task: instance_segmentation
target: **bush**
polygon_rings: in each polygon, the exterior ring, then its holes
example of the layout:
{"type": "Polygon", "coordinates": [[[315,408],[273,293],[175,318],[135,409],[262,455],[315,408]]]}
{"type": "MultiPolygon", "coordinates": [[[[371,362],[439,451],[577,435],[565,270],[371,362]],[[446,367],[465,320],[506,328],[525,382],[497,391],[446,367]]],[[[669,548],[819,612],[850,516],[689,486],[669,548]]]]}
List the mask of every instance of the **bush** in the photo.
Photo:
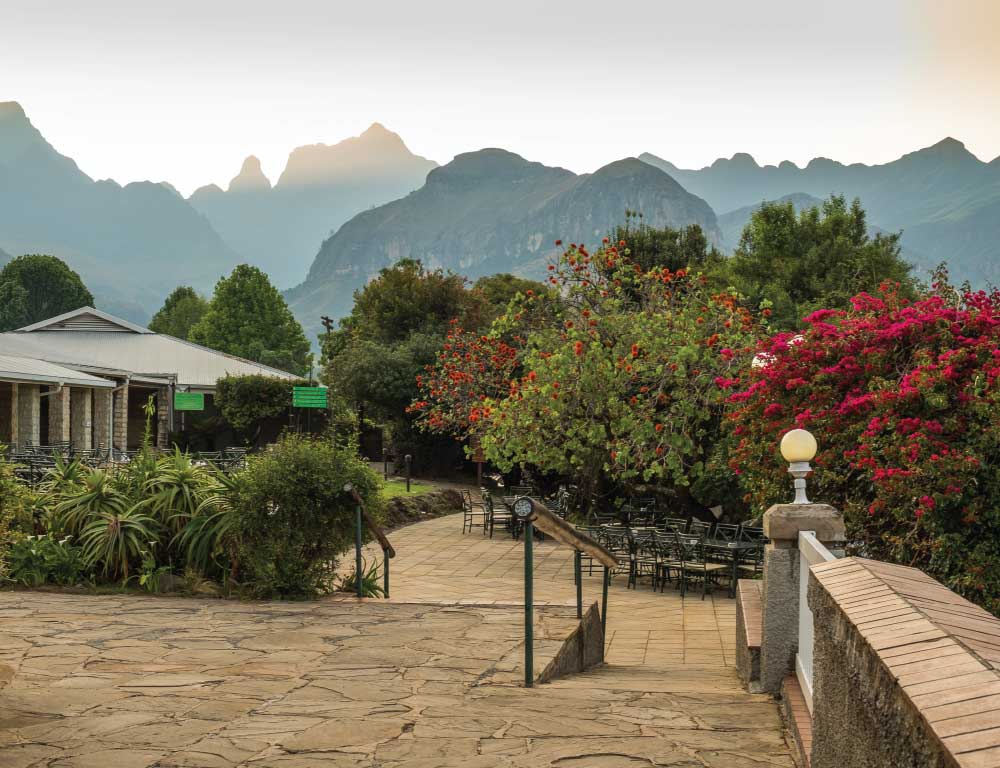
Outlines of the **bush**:
{"type": "Polygon", "coordinates": [[[1000,610],[1000,506],[1000,467],[995,460],[1000,443],[1000,293],[957,296],[945,289],[912,303],[887,286],[876,297],[861,293],[848,311],[821,310],[809,316],[802,334],[780,333],[761,351],[757,366],[732,385],[732,438],[736,441],[730,462],[741,477],[747,500],[758,512],[791,493],[785,467],[778,452],[779,436],[795,426],[814,431],[820,446],[810,495],[844,510],[849,535],[866,556],[919,567],[960,593],[994,611],[1000,610]]]}
{"type": "Polygon", "coordinates": [[[28,536],[16,542],[10,549],[9,558],[10,564],[8,578],[13,582],[32,587],[50,583],[65,586],[71,586],[80,582],[89,571],[88,564],[81,548],[71,543],[70,536],[59,540],[52,533],[39,536],[28,536]]]}
{"type": "Polygon", "coordinates": [[[289,433],[270,452],[250,458],[245,478],[246,486],[239,500],[238,534],[240,567],[243,581],[259,596],[299,597],[315,595],[332,589],[337,556],[353,540],[355,504],[343,489],[348,482],[356,488],[371,511],[377,512],[379,480],[352,448],[289,433]]]}
{"type": "Polygon", "coordinates": [[[9,548],[27,534],[32,532],[32,518],[35,501],[33,494],[16,480],[14,466],[7,461],[3,454],[4,446],[0,445],[0,582],[6,576],[9,548]]]}

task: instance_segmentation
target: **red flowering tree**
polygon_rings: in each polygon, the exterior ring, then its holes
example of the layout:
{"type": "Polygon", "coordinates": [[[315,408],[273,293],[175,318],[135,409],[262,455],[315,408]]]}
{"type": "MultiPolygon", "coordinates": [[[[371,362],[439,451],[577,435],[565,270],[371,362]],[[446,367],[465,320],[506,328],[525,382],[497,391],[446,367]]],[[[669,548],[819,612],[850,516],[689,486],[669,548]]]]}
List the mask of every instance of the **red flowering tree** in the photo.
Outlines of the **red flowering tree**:
{"type": "Polygon", "coordinates": [[[414,401],[407,411],[418,414],[418,424],[429,431],[452,435],[459,439],[474,443],[480,439],[493,414],[494,404],[505,395],[518,364],[516,347],[495,336],[483,335],[463,329],[457,321],[453,321],[435,365],[429,366],[426,373],[416,378],[423,398],[414,401]]]}
{"type": "MultiPolygon", "coordinates": [[[[450,349],[429,378],[425,378],[422,400],[415,404],[426,409],[428,426],[453,429],[460,436],[474,414],[487,458],[505,471],[519,464],[567,476],[587,487],[605,476],[620,485],[653,484],[674,488],[682,502],[695,506],[716,503],[720,481],[702,482],[714,472],[733,475],[715,453],[725,397],[718,382],[739,382],[736,371],[749,360],[756,331],[755,322],[734,294],[713,292],[703,276],[662,268],[645,269],[630,259],[624,243],[606,244],[594,253],[572,244],[550,268],[550,291],[525,294],[493,325],[491,345],[508,339],[517,360],[504,356],[496,377],[481,386],[483,355],[450,349]],[[508,376],[500,387],[499,374],[508,376]]],[[[486,349],[491,363],[495,349],[486,349]]]]}
{"type": "Polygon", "coordinates": [[[996,612],[1000,607],[1000,503],[1000,406],[1000,295],[979,293],[957,297],[947,289],[912,303],[900,297],[893,288],[884,286],[877,295],[859,294],[848,311],[821,310],[807,317],[803,332],[779,334],[760,350],[756,365],[730,394],[732,435],[735,443],[730,459],[733,470],[741,472],[747,500],[759,511],[790,496],[790,483],[777,447],[781,435],[790,428],[803,426],[814,433],[820,445],[810,496],[834,504],[845,512],[850,536],[865,555],[918,566],[996,612]]]}

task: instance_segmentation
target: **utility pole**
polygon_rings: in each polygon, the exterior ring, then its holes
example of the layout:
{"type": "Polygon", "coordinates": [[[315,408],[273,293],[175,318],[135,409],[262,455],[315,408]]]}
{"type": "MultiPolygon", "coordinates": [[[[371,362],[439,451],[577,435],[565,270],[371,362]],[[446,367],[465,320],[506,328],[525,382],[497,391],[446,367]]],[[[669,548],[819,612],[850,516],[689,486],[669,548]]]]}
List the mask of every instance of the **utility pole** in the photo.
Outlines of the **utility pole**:
{"type": "MultiPolygon", "coordinates": [[[[320,363],[320,367],[322,371],[323,353],[329,353],[329,343],[334,323],[333,319],[325,315],[321,315],[321,323],[325,330],[325,334],[326,348],[321,350],[320,363]]],[[[330,402],[328,401],[327,405],[328,409],[327,414],[327,424],[329,424],[329,414],[330,402]]]]}

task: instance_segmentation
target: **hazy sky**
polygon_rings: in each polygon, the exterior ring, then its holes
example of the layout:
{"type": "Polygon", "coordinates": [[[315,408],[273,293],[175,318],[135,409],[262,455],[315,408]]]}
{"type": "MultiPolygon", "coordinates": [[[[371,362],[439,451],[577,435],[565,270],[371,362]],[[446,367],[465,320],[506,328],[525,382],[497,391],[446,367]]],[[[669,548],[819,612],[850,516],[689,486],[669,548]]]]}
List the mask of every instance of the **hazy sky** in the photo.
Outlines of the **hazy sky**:
{"type": "Polygon", "coordinates": [[[412,151],[443,163],[459,152],[499,145],[536,160],[582,172],[645,150],[691,168],[743,150],[770,164],[786,158],[801,164],[817,154],[845,161],[883,162],[952,134],[987,161],[1000,154],[1000,0],[697,0],[618,3],[551,0],[491,2],[394,2],[174,0],[163,4],[124,0],[0,0],[0,100],[18,100],[48,140],[95,178],[169,180],[186,194],[206,182],[227,183],[247,154],[257,154],[271,180],[277,179],[289,150],[303,143],[334,143],[379,121],[402,136],[412,151]]]}

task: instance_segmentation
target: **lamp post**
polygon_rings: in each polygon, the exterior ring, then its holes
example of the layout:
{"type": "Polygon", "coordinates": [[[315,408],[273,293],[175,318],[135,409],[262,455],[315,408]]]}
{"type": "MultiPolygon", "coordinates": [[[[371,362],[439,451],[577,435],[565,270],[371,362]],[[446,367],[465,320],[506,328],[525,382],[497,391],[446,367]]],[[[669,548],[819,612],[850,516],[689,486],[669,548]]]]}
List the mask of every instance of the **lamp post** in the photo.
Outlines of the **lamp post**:
{"type": "Polygon", "coordinates": [[[813,435],[804,429],[793,429],[784,435],[780,444],[780,451],[785,460],[789,462],[789,473],[794,479],[794,487],[795,491],[794,504],[810,504],[806,494],[806,478],[812,469],[809,462],[814,458],[817,452],[817,442],[813,435]]]}

